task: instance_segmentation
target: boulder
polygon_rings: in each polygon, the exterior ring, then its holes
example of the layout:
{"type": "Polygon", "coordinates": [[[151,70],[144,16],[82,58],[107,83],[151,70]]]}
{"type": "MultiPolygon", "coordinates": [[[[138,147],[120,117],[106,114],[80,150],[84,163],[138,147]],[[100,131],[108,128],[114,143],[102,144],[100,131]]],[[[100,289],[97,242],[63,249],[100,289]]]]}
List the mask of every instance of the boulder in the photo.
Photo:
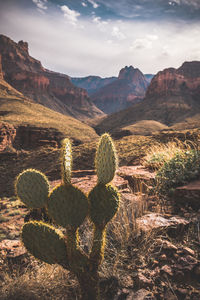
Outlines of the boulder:
{"type": "Polygon", "coordinates": [[[156,173],[155,172],[151,172],[147,169],[140,165],[138,166],[124,166],[120,167],[117,171],[117,175],[121,176],[123,178],[128,181],[129,186],[133,193],[135,193],[139,192],[144,193],[148,191],[150,187],[154,184],[155,180],[156,173]]]}
{"type": "Polygon", "coordinates": [[[190,222],[187,220],[178,216],[163,215],[158,213],[149,213],[136,220],[136,223],[139,230],[144,233],[149,233],[153,231],[156,232],[164,233],[164,232],[171,236],[177,236],[177,234],[182,234],[188,227],[190,222]]]}

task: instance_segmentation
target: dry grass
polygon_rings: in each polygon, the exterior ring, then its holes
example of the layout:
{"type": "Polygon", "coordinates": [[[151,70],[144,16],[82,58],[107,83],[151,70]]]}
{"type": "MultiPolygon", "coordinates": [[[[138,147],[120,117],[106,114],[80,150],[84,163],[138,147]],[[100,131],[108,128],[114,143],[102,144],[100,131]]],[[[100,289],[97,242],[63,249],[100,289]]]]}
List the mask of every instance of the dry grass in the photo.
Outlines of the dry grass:
{"type": "Polygon", "coordinates": [[[0,296],[0,300],[42,300],[48,300],[53,299],[58,300],[67,300],[78,299],[79,295],[78,283],[74,277],[69,272],[65,271],[59,266],[53,266],[37,262],[33,257],[30,262],[26,268],[22,271],[18,268],[11,272],[9,268],[3,272],[2,276],[3,281],[0,282],[1,293],[0,296]]]}
{"type": "Polygon", "coordinates": [[[161,144],[161,143],[154,145],[148,149],[148,151],[143,160],[143,165],[146,167],[157,170],[158,169],[163,166],[165,162],[167,162],[173,158],[176,154],[181,154],[188,150],[191,150],[192,144],[192,142],[186,142],[188,141],[182,142],[179,139],[172,141],[165,144],[161,144]]]}
{"type": "Polygon", "coordinates": [[[78,140],[82,142],[88,142],[97,138],[97,135],[93,129],[87,125],[73,118],[54,111],[43,106],[39,104],[33,103],[26,100],[17,98],[13,99],[7,98],[0,98],[0,110],[4,112],[2,116],[0,114],[0,121],[4,121],[12,124],[17,126],[20,125],[26,125],[39,127],[52,128],[56,128],[66,136],[73,139],[78,140]]]}

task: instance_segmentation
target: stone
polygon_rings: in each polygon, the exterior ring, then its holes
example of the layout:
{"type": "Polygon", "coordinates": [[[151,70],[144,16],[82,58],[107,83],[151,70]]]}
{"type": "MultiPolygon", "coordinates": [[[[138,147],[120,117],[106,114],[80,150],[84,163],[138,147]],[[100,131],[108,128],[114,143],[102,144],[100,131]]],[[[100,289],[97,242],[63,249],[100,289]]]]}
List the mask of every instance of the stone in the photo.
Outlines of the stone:
{"type": "Polygon", "coordinates": [[[172,198],[174,202],[175,206],[185,208],[186,206],[190,206],[196,210],[200,209],[200,180],[196,180],[186,185],[179,187],[176,188],[172,197],[172,198]]]}
{"type": "Polygon", "coordinates": [[[155,298],[151,292],[145,289],[141,289],[136,292],[130,297],[129,296],[125,299],[128,300],[155,300],[155,298]]]}
{"type": "Polygon", "coordinates": [[[15,264],[19,264],[24,258],[27,252],[27,251],[23,245],[22,244],[20,240],[10,240],[6,239],[0,242],[0,246],[1,254],[2,254],[4,258],[6,258],[9,263],[15,264]]]}
{"type": "Polygon", "coordinates": [[[130,188],[133,193],[137,193],[138,192],[143,193],[147,192],[152,185],[154,183],[156,174],[155,172],[151,172],[142,166],[122,166],[117,170],[117,174],[127,180],[130,188]]]}
{"type": "Polygon", "coordinates": [[[168,265],[164,265],[161,269],[161,271],[160,269],[161,273],[164,273],[170,276],[173,276],[172,268],[168,265]]]}
{"type": "Polygon", "coordinates": [[[192,256],[196,255],[195,254],[194,250],[191,249],[187,247],[184,247],[182,250],[182,251],[184,254],[188,254],[192,256]]]}
{"type": "Polygon", "coordinates": [[[135,279],[135,281],[136,285],[140,288],[144,288],[153,286],[153,282],[152,280],[147,278],[143,273],[139,271],[136,276],[135,279]]]}
{"type": "Polygon", "coordinates": [[[164,232],[173,237],[181,234],[188,228],[189,222],[189,221],[185,219],[178,216],[176,216],[164,215],[156,213],[152,213],[144,215],[140,219],[139,217],[136,221],[138,228],[141,232],[146,233],[153,231],[165,233],[164,232]]]}

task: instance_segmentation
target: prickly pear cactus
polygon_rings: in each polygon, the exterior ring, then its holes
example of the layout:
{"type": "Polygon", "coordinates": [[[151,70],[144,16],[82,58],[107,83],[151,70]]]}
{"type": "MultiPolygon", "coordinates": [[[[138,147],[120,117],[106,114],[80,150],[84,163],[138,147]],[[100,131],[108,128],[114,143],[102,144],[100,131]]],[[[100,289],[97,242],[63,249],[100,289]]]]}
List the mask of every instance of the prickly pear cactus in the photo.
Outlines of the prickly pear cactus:
{"type": "Polygon", "coordinates": [[[98,177],[97,184],[90,192],[88,196],[83,192],[71,184],[72,157],[71,144],[69,140],[65,138],[61,151],[61,171],[62,183],[49,192],[49,185],[48,180],[45,175],[36,170],[29,169],[18,175],[15,185],[18,198],[30,209],[44,209],[52,219],[53,223],[65,228],[65,235],[53,226],[49,224],[39,221],[30,221],[24,224],[22,231],[22,241],[29,252],[38,259],[49,264],[58,264],[71,271],[76,275],[80,285],[81,290],[82,300],[100,300],[99,280],[98,269],[103,259],[106,233],[106,224],[113,218],[117,211],[119,206],[119,192],[110,183],[114,177],[117,166],[116,152],[111,138],[107,133],[101,136],[97,149],[95,161],[97,177],[98,177]],[[94,224],[93,240],[92,247],[89,255],[83,252],[79,245],[79,228],[87,216],[94,224]]]}

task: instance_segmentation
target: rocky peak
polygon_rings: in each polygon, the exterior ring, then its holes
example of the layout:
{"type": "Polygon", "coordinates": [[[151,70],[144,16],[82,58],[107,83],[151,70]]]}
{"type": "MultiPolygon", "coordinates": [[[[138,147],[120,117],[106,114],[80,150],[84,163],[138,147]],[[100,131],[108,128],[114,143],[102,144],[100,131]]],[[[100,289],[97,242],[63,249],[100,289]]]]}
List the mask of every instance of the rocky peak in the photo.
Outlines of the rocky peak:
{"type": "Polygon", "coordinates": [[[19,46],[26,52],[28,53],[26,54],[29,54],[28,49],[28,43],[23,41],[24,40],[20,40],[18,43],[19,46]]]}
{"type": "Polygon", "coordinates": [[[142,89],[146,89],[149,83],[148,82],[144,75],[138,68],[134,68],[133,66],[126,66],[125,68],[121,69],[119,73],[118,80],[122,80],[127,82],[129,84],[133,85],[134,87],[139,86],[144,88],[142,89]]]}
{"type": "Polygon", "coordinates": [[[16,43],[12,40],[6,36],[2,35],[0,35],[0,53],[2,56],[2,67],[5,74],[5,80],[9,82],[12,85],[10,78],[8,74],[25,71],[32,72],[44,71],[44,69],[41,64],[41,62],[29,56],[28,49],[28,43],[23,41],[18,41],[20,42],[16,43]]]}
{"type": "Polygon", "coordinates": [[[136,72],[140,70],[136,69],[132,66],[126,66],[120,70],[118,77],[118,79],[123,79],[130,80],[135,73],[136,72]]]}
{"type": "Polygon", "coordinates": [[[86,91],[86,90],[74,86],[67,75],[54,72],[46,69],[42,66],[41,62],[30,56],[28,52],[28,43],[21,40],[17,44],[9,38],[3,35],[0,35],[0,54],[2,57],[2,68],[4,76],[4,80],[17,90],[36,102],[56,111],[64,114],[69,115],[81,120],[98,116],[102,116],[103,114],[90,100],[86,91]]]}
{"type": "Polygon", "coordinates": [[[144,98],[146,90],[149,84],[144,75],[140,70],[131,66],[127,66],[120,70],[118,78],[109,84],[103,87],[96,93],[92,95],[92,99],[97,106],[99,108],[106,113],[112,113],[123,109],[136,103],[141,101],[144,98]]]}
{"type": "Polygon", "coordinates": [[[200,61],[192,61],[190,62],[184,62],[181,67],[177,70],[178,73],[183,75],[187,77],[193,77],[191,78],[200,77],[200,61]]]}

